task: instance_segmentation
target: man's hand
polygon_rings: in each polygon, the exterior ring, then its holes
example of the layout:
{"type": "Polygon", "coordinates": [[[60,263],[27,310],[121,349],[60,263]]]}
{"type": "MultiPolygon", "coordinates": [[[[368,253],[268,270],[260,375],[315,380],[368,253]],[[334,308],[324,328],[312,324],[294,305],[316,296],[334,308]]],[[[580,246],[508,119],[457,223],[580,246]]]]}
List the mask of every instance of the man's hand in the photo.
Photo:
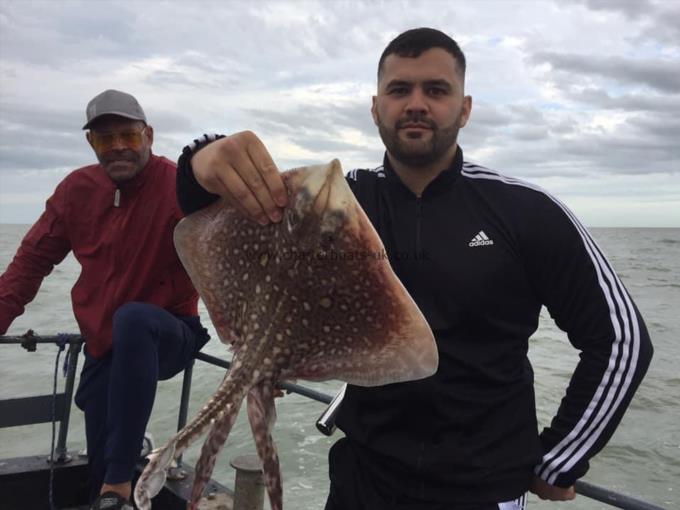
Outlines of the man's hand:
{"type": "Polygon", "coordinates": [[[573,500],[576,496],[574,486],[564,488],[551,485],[539,477],[535,476],[531,487],[530,491],[538,496],[541,500],[564,501],[573,500]]]}
{"type": "Polygon", "coordinates": [[[245,131],[215,141],[199,151],[192,157],[191,164],[198,183],[209,192],[220,195],[245,215],[263,225],[281,220],[283,207],[287,206],[287,194],[285,186],[276,166],[267,150],[259,138],[251,131],[245,131]]]}

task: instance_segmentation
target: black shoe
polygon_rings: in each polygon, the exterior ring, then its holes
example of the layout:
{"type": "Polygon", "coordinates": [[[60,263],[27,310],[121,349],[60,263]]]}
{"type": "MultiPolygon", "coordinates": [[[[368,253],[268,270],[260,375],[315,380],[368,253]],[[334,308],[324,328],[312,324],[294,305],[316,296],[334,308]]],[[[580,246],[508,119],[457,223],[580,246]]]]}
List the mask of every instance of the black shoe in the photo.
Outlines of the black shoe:
{"type": "Polygon", "coordinates": [[[95,500],[89,510],[133,510],[132,504],[120,495],[112,491],[108,491],[101,495],[95,500]]]}

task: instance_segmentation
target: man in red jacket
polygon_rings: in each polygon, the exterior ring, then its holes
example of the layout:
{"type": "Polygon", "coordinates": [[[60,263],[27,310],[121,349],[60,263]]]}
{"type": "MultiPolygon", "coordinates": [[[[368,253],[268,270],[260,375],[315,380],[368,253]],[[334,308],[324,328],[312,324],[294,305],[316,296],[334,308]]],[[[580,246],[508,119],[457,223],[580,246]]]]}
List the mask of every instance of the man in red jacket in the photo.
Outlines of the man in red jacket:
{"type": "Polygon", "coordinates": [[[4,334],[12,322],[35,296],[43,279],[71,250],[82,267],[81,275],[72,290],[73,311],[85,339],[85,361],[75,402],[85,413],[88,454],[92,486],[93,508],[133,508],[129,503],[132,476],[154,400],[157,381],[172,377],[185,367],[209,338],[197,315],[197,294],[174,249],[173,229],[182,216],[175,197],[175,164],[152,154],[153,131],[140,105],[132,95],[108,89],[91,100],[86,109],[86,136],[100,163],[72,171],[61,183],[47,202],[45,211],[23,240],[12,262],[0,279],[0,334],[4,334]]]}

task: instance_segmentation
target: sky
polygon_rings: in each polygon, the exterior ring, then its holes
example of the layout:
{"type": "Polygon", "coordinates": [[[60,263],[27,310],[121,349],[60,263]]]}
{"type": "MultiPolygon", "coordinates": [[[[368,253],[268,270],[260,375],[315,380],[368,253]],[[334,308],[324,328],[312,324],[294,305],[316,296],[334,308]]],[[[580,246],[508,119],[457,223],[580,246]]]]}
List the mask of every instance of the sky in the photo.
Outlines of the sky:
{"type": "Polygon", "coordinates": [[[248,129],[260,136],[281,169],[340,158],[344,168],[375,167],[382,163],[383,147],[370,115],[371,96],[376,92],[376,62],[387,43],[402,31],[419,26],[435,27],[455,38],[467,56],[466,93],[473,97],[472,117],[458,139],[467,160],[542,186],[567,204],[586,225],[596,227],[680,227],[680,0],[470,1],[219,1],[20,1],[0,0],[0,223],[34,223],[54,188],[71,170],[96,161],[84,137],[85,107],[90,99],[108,87],[130,92],[140,101],[155,132],[154,152],[176,160],[183,146],[204,132],[234,133],[248,129]]]}

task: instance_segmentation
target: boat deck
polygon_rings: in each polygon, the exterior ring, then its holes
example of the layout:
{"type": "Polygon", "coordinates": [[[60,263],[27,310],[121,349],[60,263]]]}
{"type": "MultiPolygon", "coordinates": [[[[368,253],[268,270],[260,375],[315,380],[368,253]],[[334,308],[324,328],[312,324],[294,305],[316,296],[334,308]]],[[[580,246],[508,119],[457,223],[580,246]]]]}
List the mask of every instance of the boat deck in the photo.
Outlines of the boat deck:
{"type": "MultiPolygon", "coordinates": [[[[0,498],[3,510],[48,509],[50,466],[46,456],[31,456],[0,460],[0,498]]],[[[87,510],[87,460],[71,452],[72,459],[69,463],[55,465],[53,473],[53,501],[59,510],[87,510]]],[[[153,500],[152,509],[175,510],[185,510],[190,493],[193,480],[193,468],[182,464],[181,471],[187,475],[179,480],[167,480],[163,489],[153,500]]],[[[206,488],[206,495],[199,505],[199,510],[231,510],[233,506],[233,492],[215,481],[211,480],[206,488]]],[[[144,464],[140,464],[138,468],[139,473],[144,464]]]]}

